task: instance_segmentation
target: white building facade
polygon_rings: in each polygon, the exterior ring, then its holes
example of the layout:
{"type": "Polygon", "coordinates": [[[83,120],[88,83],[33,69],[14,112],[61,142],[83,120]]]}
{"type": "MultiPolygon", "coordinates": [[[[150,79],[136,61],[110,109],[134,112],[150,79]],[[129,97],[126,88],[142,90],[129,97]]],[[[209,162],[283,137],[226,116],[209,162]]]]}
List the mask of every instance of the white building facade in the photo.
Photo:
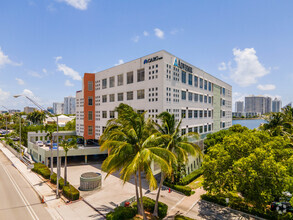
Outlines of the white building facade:
{"type": "Polygon", "coordinates": [[[64,114],[64,103],[53,103],[53,110],[54,114],[64,114]]]}
{"type": "Polygon", "coordinates": [[[178,121],[182,118],[181,131],[182,135],[189,132],[197,132],[203,137],[209,133],[218,131],[232,126],[232,86],[218,79],[198,68],[163,50],[141,58],[111,68],[94,74],[89,73],[85,73],[83,80],[83,86],[82,90],[76,93],[76,129],[77,135],[82,136],[86,139],[99,139],[106,126],[108,120],[117,116],[114,110],[120,103],[125,103],[131,106],[138,111],[147,111],[146,117],[152,117],[155,121],[157,115],[164,111],[172,112],[178,121]]]}
{"type": "Polygon", "coordinates": [[[70,97],[64,97],[64,114],[76,114],[76,98],[74,97],[68,96],[70,97]]]}
{"type": "Polygon", "coordinates": [[[281,112],[282,105],[282,101],[276,98],[272,101],[272,112],[281,112]]]}

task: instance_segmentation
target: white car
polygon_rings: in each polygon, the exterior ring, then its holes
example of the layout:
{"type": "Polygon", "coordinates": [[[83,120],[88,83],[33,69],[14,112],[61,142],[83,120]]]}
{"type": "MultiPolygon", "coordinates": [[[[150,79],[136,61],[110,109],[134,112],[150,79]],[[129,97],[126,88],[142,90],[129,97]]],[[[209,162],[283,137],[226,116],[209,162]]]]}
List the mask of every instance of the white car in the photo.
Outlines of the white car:
{"type": "Polygon", "coordinates": [[[36,141],[36,145],[41,146],[43,146],[44,145],[42,141],[36,141]]]}

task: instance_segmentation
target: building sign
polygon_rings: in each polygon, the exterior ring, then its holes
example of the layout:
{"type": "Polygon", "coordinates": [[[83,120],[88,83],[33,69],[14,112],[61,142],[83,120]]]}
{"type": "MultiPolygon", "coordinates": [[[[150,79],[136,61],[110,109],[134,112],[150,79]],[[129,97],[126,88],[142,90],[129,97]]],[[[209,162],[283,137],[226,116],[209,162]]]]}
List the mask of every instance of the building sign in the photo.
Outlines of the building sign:
{"type": "Polygon", "coordinates": [[[157,56],[152,58],[146,59],[144,60],[144,64],[145,64],[157,61],[163,59],[163,57],[162,57],[157,56]]]}
{"type": "Polygon", "coordinates": [[[182,69],[191,73],[192,73],[192,67],[182,62],[180,61],[182,60],[177,59],[176,57],[174,61],[174,66],[176,66],[182,69]]]}

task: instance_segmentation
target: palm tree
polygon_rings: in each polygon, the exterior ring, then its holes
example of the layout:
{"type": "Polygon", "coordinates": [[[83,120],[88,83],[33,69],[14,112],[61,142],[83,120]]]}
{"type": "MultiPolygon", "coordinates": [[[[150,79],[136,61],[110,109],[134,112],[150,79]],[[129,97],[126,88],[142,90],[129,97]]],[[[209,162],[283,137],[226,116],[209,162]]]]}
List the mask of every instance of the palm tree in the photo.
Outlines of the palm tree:
{"type": "MultiPolygon", "coordinates": [[[[158,129],[162,135],[157,137],[157,141],[163,143],[162,147],[175,154],[177,158],[179,164],[172,164],[172,161],[170,161],[170,166],[176,167],[184,166],[188,161],[188,156],[190,155],[194,156],[203,155],[199,146],[195,144],[195,141],[199,139],[199,134],[192,132],[182,135],[180,130],[181,120],[176,126],[176,120],[174,114],[170,114],[169,112],[163,112],[157,117],[162,120],[162,125],[156,124],[158,129]]],[[[169,174],[164,171],[166,170],[161,168],[161,177],[159,186],[156,198],[156,201],[153,215],[158,217],[158,204],[160,193],[163,183],[165,179],[169,174]]]]}
{"type": "MultiPolygon", "coordinates": [[[[51,153],[50,160],[50,166],[51,172],[50,179],[52,174],[53,174],[53,136],[54,130],[51,129],[46,132],[48,132],[46,136],[47,137],[48,137],[51,143],[50,144],[50,155],[51,153]]],[[[46,127],[47,129],[47,126],[46,127]]]]}
{"type": "Polygon", "coordinates": [[[77,147],[76,140],[74,139],[70,140],[72,141],[68,141],[62,140],[62,143],[61,141],[60,146],[62,146],[65,153],[65,157],[64,170],[64,184],[66,187],[67,183],[67,155],[69,150],[75,148],[73,149],[77,149],[77,147]]]}
{"type": "Polygon", "coordinates": [[[138,212],[146,219],[143,206],[142,181],[141,174],[144,172],[149,183],[151,189],[157,188],[157,183],[151,169],[151,163],[154,161],[160,165],[165,170],[171,172],[171,168],[165,158],[169,157],[169,161],[175,161],[176,159],[174,155],[169,151],[159,146],[154,145],[156,139],[159,134],[156,129],[155,129],[151,119],[145,120],[145,113],[137,113],[129,106],[125,104],[120,104],[116,109],[119,118],[108,121],[107,127],[100,139],[101,147],[101,151],[108,150],[109,155],[103,163],[101,168],[107,172],[107,176],[115,172],[120,170],[121,178],[125,184],[133,175],[135,179],[136,196],[138,207],[138,212]]]}

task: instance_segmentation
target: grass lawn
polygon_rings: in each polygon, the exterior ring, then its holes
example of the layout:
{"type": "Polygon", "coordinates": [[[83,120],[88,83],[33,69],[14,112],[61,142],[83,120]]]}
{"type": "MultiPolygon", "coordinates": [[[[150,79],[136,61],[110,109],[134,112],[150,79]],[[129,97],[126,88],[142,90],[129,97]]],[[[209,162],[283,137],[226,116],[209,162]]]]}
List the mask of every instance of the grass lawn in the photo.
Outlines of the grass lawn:
{"type": "Polygon", "coordinates": [[[202,175],[196,179],[186,186],[192,187],[191,188],[194,190],[202,186],[203,179],[203,175],[202,175]]]}

